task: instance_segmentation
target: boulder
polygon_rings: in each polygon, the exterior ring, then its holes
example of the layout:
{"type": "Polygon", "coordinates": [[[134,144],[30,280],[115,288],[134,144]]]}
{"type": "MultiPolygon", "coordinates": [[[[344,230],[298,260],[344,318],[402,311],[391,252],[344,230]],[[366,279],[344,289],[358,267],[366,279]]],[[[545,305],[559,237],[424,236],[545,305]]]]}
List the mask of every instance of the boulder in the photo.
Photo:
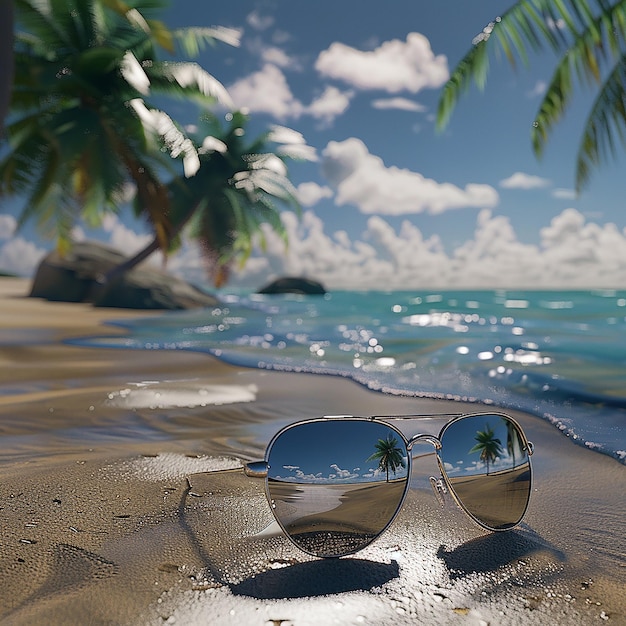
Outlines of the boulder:
{"type": "Polygon", "coordinates": [[[96,242],[81,242],[73,244],[71,251],[63,257],[55,250],[46,255],[40,264],[35,275],[30,295],[53,301],[76,302],[92,302],[95,306],[140,309],[167,309],[171,310],[215,306],[218,302],[215,297],[180,279],[160,270],[141,265],[104,284],[97,280],[127,258],[116,250],[96,242]]]}
{"type": "Polygon", "coordinates": [[[309,295],[324,295],[327,291],[320,282],[303,277],[281,277],[271,282],[258,290],[258,294],[283,294],[287,293],[309,295]]]}

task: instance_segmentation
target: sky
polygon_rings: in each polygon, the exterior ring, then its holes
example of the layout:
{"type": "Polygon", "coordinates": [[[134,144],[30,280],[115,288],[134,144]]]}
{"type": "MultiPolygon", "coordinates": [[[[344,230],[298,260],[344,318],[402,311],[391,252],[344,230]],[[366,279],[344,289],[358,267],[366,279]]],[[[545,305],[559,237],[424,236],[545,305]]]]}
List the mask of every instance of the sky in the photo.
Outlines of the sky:
{"type": "MultiPolygon", "coordinates": [[[[541,161],[532,154],[529,130],[557,59],[549,52],[532,57],[528,66],[513,67],[493,56],[485,91],[472,88],[460,101],[445,131],[435,130],[435,114],[442,86],[483,28],[514,3],[506,0],[461,1],[347,0],[309,3],[275,0],[200,3],[194,0],[177,0],[162,16],[169,26],[226,26],[239,31],[239,47],[218,44],[202,52],[196,60],[227,88],[236,105],[251,114],[250,132],[257,134],[278,124],[300,132],[313,160],[289,163],[289,172],[303,207],[303,215],[283,214],[290,246],[268,233],[266,251],[256,250],[245,266],[234,271],[229,287],[257,288],[279,275],[301,275],[320,280],[328,289],[589,288],[626,288],[626,213],[624,209],[624,154],[595,172],[580,196],[574,193],[574,165],[581,129],[594,97],[590,88],[580,88],[562,123],[555,127],[541,161]]],[[[15,234],[16,203],[4,201],[0,205],[0,269],[29,276],[53,242],[41,238],[31,225],[15,234]]],[[[94,232],[77,226],[76,238],[96,238],[128,252],[141,248],[150,235],[126,210],[94,232]]],[[[188,244],[167,263],[170,270],[200,284],[206,279],[200,251],[188,244]]],[[[167,111],[185,124],[194,124],[198,111],[181,102],[167,103],[167,111]]]]}

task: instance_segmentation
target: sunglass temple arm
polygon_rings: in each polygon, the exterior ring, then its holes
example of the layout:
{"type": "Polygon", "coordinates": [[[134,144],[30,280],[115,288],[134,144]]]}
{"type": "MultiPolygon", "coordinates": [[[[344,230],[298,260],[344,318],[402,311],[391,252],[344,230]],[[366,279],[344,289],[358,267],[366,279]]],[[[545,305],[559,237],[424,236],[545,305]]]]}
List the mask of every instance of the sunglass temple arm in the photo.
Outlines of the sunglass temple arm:
{"type": "Polygon", "coordinates": [[[243,468],[245,475],[249,477],[260,478],[266,478],[268,473],[268,465],[266,461],[257,461],[244,464],[243,468]]]}

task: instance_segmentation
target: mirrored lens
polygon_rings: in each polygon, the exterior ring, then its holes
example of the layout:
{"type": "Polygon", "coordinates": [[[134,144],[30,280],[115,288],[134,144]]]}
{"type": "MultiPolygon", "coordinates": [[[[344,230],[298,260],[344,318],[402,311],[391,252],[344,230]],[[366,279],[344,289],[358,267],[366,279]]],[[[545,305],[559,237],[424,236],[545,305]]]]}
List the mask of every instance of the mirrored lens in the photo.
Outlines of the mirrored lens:
{"type": "Polygon", "coordinates": [[[518,425],[509,417],[496,414],[485,414],[460,418],[449,423],[440,434],[442,448],[438,454],[448,483],[462,507],[480,524],[492,530],[505,530],[518,524],[526,511],[531,491],[531,471],[526,438],[518,425]]]}
{"type": "Polygon", "coordinates": [[[316,556],[337,557],[355,552],[363,548],[384,531],[393,519],[401,504],[407,487],[410,464],[403,435],[388,425],[365,420],[354,420],[344,419],[314,421],[296,425],[280,432],[270,445],[267,456],[269,466],[267,483],[268,495],[276,519],[294,543],[301,549],[316,556]]]}

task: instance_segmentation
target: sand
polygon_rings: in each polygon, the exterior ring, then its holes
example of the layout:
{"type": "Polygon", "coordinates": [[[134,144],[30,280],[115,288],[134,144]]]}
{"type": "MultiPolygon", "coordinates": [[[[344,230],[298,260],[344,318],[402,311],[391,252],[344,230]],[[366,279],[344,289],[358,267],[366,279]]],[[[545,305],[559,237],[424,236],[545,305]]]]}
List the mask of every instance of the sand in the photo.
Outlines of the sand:
{"type": "MultiPolygon", "coordinates": [[[[260,479],[246,478],[238,468],[243,460],[262,458],[265,445],[276,430],[290,421],[329,413],[386,414],[474,411],[482,407],[449,402],[384,396],[341,378],[238,369],[202,354],[86,348],[66,343],[66,338],[124,332],[102,321],[148,314],[27,299],[28,281],[0,278],[0,624],[185,624],[288,625],[323,624],[626,624],[626,468],[613,459],[575,445],[544,420],[520,413],[514,414],[535,446],[533,497],[522,528],[503,533],[484,533],[449,501],[442,509],[429,487],[428,476],[437,474],[435,460],[427,445],[414,464],[411,487],[400,516],[383,536],[355,556],[338,560],[317,560],[305,555],[267,527],[272,520],[260,479]],[[207,473],[225,467],[235,471],[207,473]]],[[[437,434],[440,422],[427,420],[415,427],[437,434]]]]}

